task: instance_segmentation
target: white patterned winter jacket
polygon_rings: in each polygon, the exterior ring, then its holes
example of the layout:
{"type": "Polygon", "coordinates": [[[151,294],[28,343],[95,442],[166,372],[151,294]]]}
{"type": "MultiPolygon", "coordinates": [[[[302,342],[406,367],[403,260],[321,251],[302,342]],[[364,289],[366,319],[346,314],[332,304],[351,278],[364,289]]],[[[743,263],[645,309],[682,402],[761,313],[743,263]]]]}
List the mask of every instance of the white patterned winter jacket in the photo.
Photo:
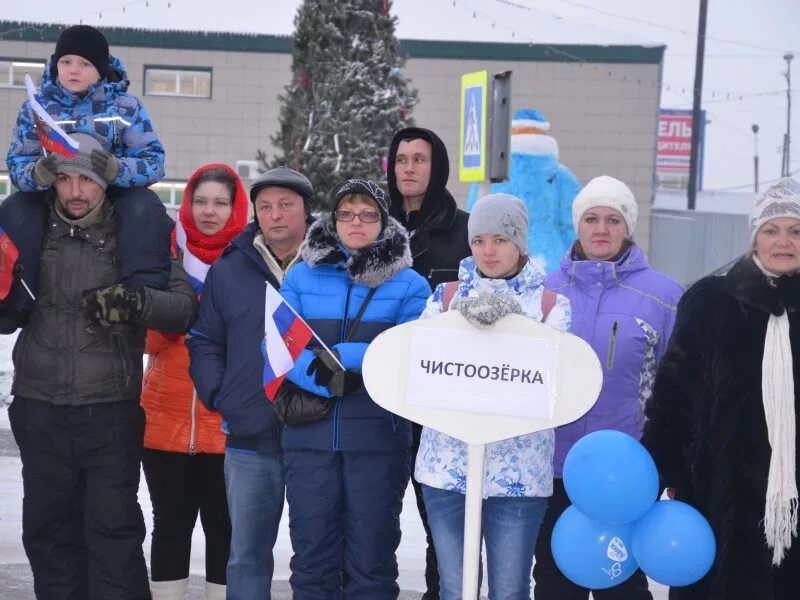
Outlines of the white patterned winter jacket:
{"type": "MultiPolygon", "coordinates": [[[[552,495],[554,441],[554,430],[546,430],[489,444],[486,449],[486,466],[483,493],[483,497],[547,497],[552,495]]],[[[530,258],[519,274],[511,279],[488,279],[480,275],[471,256],[461,260],[459,271],[460,283],[454,297],[475,296],[487,293],[512,295],[520,302],[525,316],[542,322],[542,299],[546,274],[539,262],[530,258]]],[[[462,493],[466,492],[467,444],[425,426],[422,433],[414,474],[417,481],[431,487],[462,493]]],[[[571,332],[571,312],[569,300],[565,296],[558,295],[545,323],[561,331],[571,332]]],[[[420,318],[426,318],[443,312],[443,295],[444,285],[440,284],[436,288],[420,318]]]]}

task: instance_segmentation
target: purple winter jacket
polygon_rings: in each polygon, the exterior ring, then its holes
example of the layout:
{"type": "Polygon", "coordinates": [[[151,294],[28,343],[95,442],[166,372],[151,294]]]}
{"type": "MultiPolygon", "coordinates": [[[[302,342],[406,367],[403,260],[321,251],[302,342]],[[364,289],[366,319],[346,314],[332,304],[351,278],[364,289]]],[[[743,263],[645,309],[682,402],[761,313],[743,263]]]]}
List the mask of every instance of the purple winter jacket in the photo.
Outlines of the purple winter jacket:
{"type": "Polygon", "coordinates": [[[664,354],[674,324],[677,303],[684,290],[677,282],[650,267],[642,250],[634,244],[617,262],[589,260],[573,260],[570,249],[561,261],[561,268],[548,274],[546,288],[569,298],[572,310],[572,333],[588,342],[599,357],[603,370],[603,386],[597,402],[585,416],[556,430],[555,461],[555,478],[561,478],[564,460],[569,449],[584,435],[602,429],[620,430],[640,439],[644,422],[643,407],[650,396],[657,365],[664,354]]]}

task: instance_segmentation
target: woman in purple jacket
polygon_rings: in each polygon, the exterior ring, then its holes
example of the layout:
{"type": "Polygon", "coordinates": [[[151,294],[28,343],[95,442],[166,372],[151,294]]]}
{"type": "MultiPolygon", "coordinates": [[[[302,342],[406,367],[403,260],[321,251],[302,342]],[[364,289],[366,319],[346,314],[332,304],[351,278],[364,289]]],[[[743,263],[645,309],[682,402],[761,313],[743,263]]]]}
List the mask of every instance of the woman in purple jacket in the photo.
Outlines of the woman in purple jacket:
{"type": "MultiPolygon", "coordinates": [[[[560,269],[549,274],[546,287],[570,299],[573,313],[573,333],[592,345],[603,366],[603,386],[597,402],[585,416],[556,430],[554,491],[542,524],[536,550],[534,572],[536,600],[588,600],[590,591],[571,582],[558,569],[553,559],[550,546],[552,530],[558,517],[570,504],[563,485],[562,472],[565,455],[581,437],[598,430],[609,429],[619,430],[639,439],[643,428],[643,407],[650,396],[657,365],[664,354],[674,323],[677,303],[683,291],[678,283],[651,268],[643,252],[631,239],[635,229],[638,210],[633,193],[623,182],[607,176],[592,179],[575,199],[572,207],[573,225],[579,237],[562,260],[560,269]]],[[[594,600],[652,600],[646,577],[638,570],[630,579],[612,589],[593,591],[594,600]]]]}

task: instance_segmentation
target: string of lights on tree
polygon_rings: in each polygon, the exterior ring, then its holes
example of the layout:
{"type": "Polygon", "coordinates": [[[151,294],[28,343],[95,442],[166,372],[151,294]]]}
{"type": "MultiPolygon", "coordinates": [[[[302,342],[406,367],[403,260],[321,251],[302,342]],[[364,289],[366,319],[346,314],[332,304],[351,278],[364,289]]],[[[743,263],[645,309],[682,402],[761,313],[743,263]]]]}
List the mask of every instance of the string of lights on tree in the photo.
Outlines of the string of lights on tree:
{"type": "Polygon", "coordinates": [[[397,19],[390,15],[392,0],[346,0],[332,5],[326,0],[307,0],[301,6],[296,16],[291,81],[280,96],[280,128],[271,139],[278,152],[270,162],[265,151],[259,151],[256,157],[263,168],[285,164],[303,172],[310,178],[316,192],[316,204],[323,207],[329,191],[337,181],[357,174],[375,180],[383,179],[382,159],[395,131],[411,124],[410,111],[417,101],[416,92],[402,75],[403,58],[394,31],[397,19]],[[326,57],[321,62],[315,59],[320,55],[326,57]]]}

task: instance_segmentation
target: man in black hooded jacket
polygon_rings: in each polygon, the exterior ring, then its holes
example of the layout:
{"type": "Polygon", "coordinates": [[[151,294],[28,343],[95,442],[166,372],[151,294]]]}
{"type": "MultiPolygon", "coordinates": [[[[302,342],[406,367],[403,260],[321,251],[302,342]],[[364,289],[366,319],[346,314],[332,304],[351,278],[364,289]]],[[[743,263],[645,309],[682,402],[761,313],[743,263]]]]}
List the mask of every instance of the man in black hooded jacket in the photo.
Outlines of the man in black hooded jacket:
{"type": "Polygon", "coordinates": [[[433,289],[440,283],[457,280],[459,262],[471,254],[467,234],[468,214],[458,208],[455,200],[446,187],[449,176],[449,161],[447,151],[441,139],[430,130],[412,127],[403,129],[395,134],[390,147],[387,176],[391,202],[391,214],[407,228],[410,234],[413,269],[425,277],[433,289]]]}
{"type": "MultiPolygon", "coordinates": [[[[458,208],[455,200],[446,187],[449,176],[449,158],[443,142],[436,134],[427,129],[413,127],[400,130],[395,134],[390,147],[387,176],[391,202],[391,215],[408,229],[414,270],[426,278],[433,290],[440,283],[457,280],[460,261],[471,254],[467,231],[468,214],[458,208]]],[[[412,477],[418,507],[426,533],[427,543],[425,575],[427,590],[422,600],[439,600],[439,578],[435,552],[419,483],[412,477]]],[[[412,452],[412,471],[420,441],[421,425],[412,424],[413,441],[412,452]]]]}

